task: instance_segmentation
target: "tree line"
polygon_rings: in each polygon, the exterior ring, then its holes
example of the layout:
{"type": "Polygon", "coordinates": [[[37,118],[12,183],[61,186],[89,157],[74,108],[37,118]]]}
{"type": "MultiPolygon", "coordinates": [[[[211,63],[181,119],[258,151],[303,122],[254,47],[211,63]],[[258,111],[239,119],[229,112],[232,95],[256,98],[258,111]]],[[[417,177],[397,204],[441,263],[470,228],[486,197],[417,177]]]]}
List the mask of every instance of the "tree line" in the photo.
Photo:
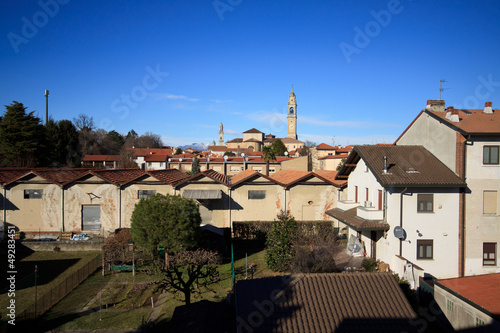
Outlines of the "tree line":
{"type": "Polygon", "coordinates": [[[80,114],[72,120],[61,120],[57,121],[51,118],[44,125],[39,117],[35,116],[35,111],[29,111],[21,102],[13,101],[10,105],[6,105],[6,111],[0,118],[0,167],[77,167],[81,165],[81,159],[86,155],[120,155],[120,166],[125,167],[137,167],[132,158],[130,148],[162,148],[163,144],[160,136],[149,132],[139,136],[132,128],[126,135],[118,133],[114,130],[108,131],[96,127],[92,118],[84,114],[80,114]]]}

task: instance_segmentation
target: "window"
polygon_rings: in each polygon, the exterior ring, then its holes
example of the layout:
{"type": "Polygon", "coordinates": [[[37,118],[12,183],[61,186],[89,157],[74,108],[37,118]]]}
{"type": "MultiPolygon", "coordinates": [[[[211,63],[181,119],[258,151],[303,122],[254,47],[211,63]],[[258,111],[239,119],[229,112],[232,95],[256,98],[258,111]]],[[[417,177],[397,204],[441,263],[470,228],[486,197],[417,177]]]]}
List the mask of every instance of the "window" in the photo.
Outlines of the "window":
{"type": "Polygon", "coordinates": [[[378,210],[382,210],[383,208],[383,192],[380,190],[378,190],[378,210]]]}
{"type": "Polygon", "coordinates": [[[265,199],[266,197],[266,191],[264,190],[249,190],[248,193],[248,199],[252,200],[253,199],[257,200],[258,199],[265,199]]]}
{"type": "Polygon", "coordinates": [[[367,188],[365,188],[366,193],[366,197],[365,200],[368,201],[369,201],[369,189],[367,188]]]}
{"type": "Polygon", "coordinates": [[[433,259],[433,240],[417,240],[417,259],[433,259]]]}
{"type": "Polygon", "coordinates": [[[483,164],[490,165],[498,165],[499,163],[499,148],[500,146],[484,146],[483,149],[483,164]]]}
{"type": "Polygon", "coordinates": [[[483,243],[483,265],[486,266],[496,266],[496,243],[483,243]]]}
{"type": "Polygon", "coordinates": [[[24,199],[41,199],[43,196],[43,190],[39,189],[33,189],[31,190],[24,190],[24,199]]]}
{"type": "Polygon", "coordinates": [[[484,327],[485,324],[483,320],[477,317],[476,318],[476,327],[484,327]]]}
{"type": "Polygon", "coordinates": [[[156,191],[154,190],[138,190],[138,199],[147,199],[152,196],[156,194],[156,191]]]}
{"type": "Polygon", "coordinates": [[[358,186],[355,186],[355,201],[357,204],[358,200],[358,186]]]}
{"type": "Polygon", "coordinates": [[[497,214],[497,191],[493,190],[485,190],[483,193],[483,214],[497,214]]]}
{"type": "Polygon", "coordinates": [[[160,162],[160,168],[163,167],[163,162],[160,162]]]}
{"type": "Polygon", "coordinates": [[[433,194],[418,194],[417,201],[417,212],[433,212],[433,194]]]}
{"type": "Polygon", "coordinates": [[[82,230],[100,230],[101,226],[100,219],[100,205],[83,205],[82,208],[82,230]]]}
{"type": "Polygon", "coordinates": [[[447,309],[452,312],[454,312],[454,307],[455,303],[449,299],[447,299],[447,309]]]}

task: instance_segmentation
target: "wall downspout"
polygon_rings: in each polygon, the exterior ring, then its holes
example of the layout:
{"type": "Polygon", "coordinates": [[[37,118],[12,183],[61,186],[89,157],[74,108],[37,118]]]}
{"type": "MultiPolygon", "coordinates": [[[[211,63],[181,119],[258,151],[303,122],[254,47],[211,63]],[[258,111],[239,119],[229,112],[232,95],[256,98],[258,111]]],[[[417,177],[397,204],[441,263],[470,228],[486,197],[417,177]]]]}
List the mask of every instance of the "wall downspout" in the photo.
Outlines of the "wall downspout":
{"type": "MultiPolygon", "coordinates": [[[[461,225],[461,235],[460,239],[461,245],[460,251],[461,257],[461,269],[459,273],[459,277],[465,277],[465,249],[466,245],[465,242],[466,238],[465,234],[466,230],[466,187],[460,189],[462,202],[462,214],[460,223],[461,225]]],[[[466,162],[467,142],[470,141],[470,134],[466,139],[463,144],[463,163],[462,178],[465,183],[466,180],[466,162]]]]}
{"type": "Polygon", "coordinates": [[[121,186],[118,186],[119,198],[119,205],[118,216],[119,220],[118,227],[120,230],[122,227],[122,193],[121,186]]]}
{"type": "Polygon", "coordinates": [[[228,202],[229,218],[229,226],[231,230],[231,234],[233,230],[233,229],[231,217],[231,196],[232,198],[231,188],[228,189],[229,195],[228,202]]]}
{"type": "MultiPolygon", "coordinates": [[[[405,189],[401,192],[400,197],[400,227],[403,228],[403,196],[406,192],[407,191],[407,187],[405,187],[405,189]]],[[[400,238],[399,254],[401,257],[403,256],[402,251],[402,246],[403,240],[401,239],[400,238]]]]}
{"type": "Polygon", "coordinates": [[[3,209],[2,216],[3,214],[4,234],[6,229],[6,227],[5,229],[7,221],[6,220],[6,188],[7,187],[3,186],[3,196],[2,209],[3,209]]]}
{"type": "Polygon", "coordinates": [[[287,201],[286,190],[286,186],[284,189],[284,210],[286,213],[287,209],[287,201]]]}
{"type": "Polygon", "coordinates": [[[65,230],[64,223],[65,225],[64,212],[64,207],[65,203],[64,196],[64,185],[63,185],[59,188],[61,188],[61,232],[64,232],[65,230]]]}

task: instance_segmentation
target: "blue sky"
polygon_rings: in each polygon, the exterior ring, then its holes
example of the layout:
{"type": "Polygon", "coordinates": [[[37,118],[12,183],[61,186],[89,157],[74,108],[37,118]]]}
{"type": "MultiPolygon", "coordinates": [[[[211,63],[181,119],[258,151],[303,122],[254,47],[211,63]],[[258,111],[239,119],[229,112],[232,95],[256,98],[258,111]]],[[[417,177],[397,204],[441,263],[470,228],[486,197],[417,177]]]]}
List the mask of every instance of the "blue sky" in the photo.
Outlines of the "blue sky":
{"type": "Polygon", "coordinates": [[[217,137],[219,123],[223,122],[226,140],[241,136],[241,132],[253,128],[282,137],[286,135],[286,106],[292,85],[297,97],[298,139],[331,144],[368,144],[393,142],[425,106],[427,99],[439,99],[439,80],[446,79],[442,96],[448,106],[482,109],[485,101],[493,101],[493,108],[500,108],[499,23],[500,1],[318,1],[199,0],[141,1],[11,0],[0,3],[0,100],[3,106],[17,100],[45,119],[45,89],[50,90],[49,113],[55,120],[72,119],[83,113],[92,116],[97,127],[126,133],[133,128],[139,134],[150,132],[161,135],[165,144],[177,146],[195,142],[210,143],[217,137]]]}

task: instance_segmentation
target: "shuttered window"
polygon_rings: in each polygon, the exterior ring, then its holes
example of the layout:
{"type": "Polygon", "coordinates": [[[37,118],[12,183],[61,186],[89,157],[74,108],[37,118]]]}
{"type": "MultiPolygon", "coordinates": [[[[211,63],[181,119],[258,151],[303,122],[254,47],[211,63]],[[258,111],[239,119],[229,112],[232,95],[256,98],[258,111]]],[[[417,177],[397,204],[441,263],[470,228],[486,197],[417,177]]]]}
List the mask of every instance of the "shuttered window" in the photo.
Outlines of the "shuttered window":
{"type": "Polygon", "coordinates": [[[497,214],[497,194],[498,192],[494,190],[485,190],[483,193],[483,214],[497,214]]]}

